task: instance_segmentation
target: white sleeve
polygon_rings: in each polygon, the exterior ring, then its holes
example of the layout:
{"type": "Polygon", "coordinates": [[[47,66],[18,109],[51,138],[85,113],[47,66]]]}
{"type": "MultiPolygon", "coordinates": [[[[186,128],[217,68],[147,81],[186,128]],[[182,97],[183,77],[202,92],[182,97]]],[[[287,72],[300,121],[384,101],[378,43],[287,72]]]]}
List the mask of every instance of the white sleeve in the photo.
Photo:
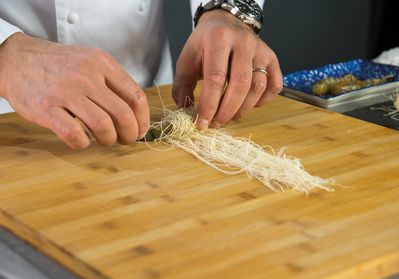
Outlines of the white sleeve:
{"type": "Polygon", "coordinates": [[[0,45],[9,37],[15,33],[20,32],[22,32],[19,28],[15,26],[10,24],[4,20],[0,18],[0,45]]]}
{"type": "MultiPolygon", "coordinates": [[[[193,0],[189,1],[191,2],[191,7],[192,19],[194,16],[195,12],[197,8],[200,5],[201,1],[204,5],[205,4],[210,0],[193,0]]],[[[263,3],[264,5],[265,0],[255,0],[259,5],[262,9],[263,7],[263,3]]]]}

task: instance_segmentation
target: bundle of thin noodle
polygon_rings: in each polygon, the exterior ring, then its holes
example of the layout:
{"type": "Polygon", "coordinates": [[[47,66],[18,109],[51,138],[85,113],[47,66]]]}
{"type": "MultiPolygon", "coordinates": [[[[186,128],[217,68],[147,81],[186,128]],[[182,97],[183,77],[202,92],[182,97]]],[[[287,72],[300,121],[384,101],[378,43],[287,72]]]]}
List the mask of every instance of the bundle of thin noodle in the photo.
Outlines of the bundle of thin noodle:
{"type": "Polygon", "coordinates": [[[312,189],[318,188],[330,191],[334,191],[330,186],[334,182],[330,179],[323,179],[317,176],[313,176],[306,172],[298,159],[285,156],[283,148],[276,154],[271,147],[263,148],[249,139],[244,138],[234,137],[223,129],[214,129],[210,128],[204,131],[199,131],[194,124],[193,118],[189,112],[182,110],[175,111],[165,110],[165,116],[161,121],[153,123],[151,130],[156,134],[155,142],[170,144],[174,146],[182,149],[190,153],[205,163],[223,173],[232,175],[244,172],[251,178],[253,177],[274,191],[283,191],[286,187],[291,188],[297,191],[308,193],[312,189]]]}
{"type": "Polygon", "coordinates": [[[370,107],[371,110],[374,111],[378,110],[386,112],[383,116],[389,116],[392,120],[399,121],[399,85],[397,85],[395,90],[393,94],[392,94],[390,98],[392,102],[392,104],[386,105],[379,105],[370,107]]]}

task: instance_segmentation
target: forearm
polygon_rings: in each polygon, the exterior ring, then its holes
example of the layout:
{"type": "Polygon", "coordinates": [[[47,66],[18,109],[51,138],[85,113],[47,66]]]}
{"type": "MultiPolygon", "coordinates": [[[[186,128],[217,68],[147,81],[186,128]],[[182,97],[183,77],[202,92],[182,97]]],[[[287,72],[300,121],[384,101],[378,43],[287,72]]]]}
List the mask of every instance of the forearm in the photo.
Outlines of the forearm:
{"type": "Polygon", "coordinates": [[[0,18],[0,97],[6,97],[6,90],[7,70],[7,63],[5,62],[4,51],[5,46],[7,42],[13,35],[22,31],[17,27],[0,18]]]}
{"type": "Polygon", "coordinates": [[[8,100],[9,94],[12,90],[9,85],[10,83],[9,81],[13,78],[13,74],[14,68],[13,62],[16,60],[10,54],[9,50],[13,48],[17,48],[19,39],[27,35],[18,31],[13,33],[4,40],[0,45],[0,96],[8,100]]]}

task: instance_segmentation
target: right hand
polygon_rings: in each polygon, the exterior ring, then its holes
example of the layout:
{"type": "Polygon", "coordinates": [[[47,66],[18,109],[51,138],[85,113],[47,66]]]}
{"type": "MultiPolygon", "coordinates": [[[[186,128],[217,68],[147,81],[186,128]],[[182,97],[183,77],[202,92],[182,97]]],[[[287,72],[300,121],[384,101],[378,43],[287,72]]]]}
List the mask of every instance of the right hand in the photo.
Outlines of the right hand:
{"type": "Polygon", "coordinates": [[[143,137],[147,131],[150,123],[148,102],[144,93],[140,87],[110,55],[100,49],[94,48],[63,45],[31,37],[22,33],[16,33],[6,40],[0,47],[0,96],[7,99],[16,112],[26,119],[51,130],[70,147],[75,149],[87,147],[90,143],[90,139],[77,119],[81,121],[93,134],[99,143],[108,146],[118,141],[123,144],[129,144],[143,137]]]}

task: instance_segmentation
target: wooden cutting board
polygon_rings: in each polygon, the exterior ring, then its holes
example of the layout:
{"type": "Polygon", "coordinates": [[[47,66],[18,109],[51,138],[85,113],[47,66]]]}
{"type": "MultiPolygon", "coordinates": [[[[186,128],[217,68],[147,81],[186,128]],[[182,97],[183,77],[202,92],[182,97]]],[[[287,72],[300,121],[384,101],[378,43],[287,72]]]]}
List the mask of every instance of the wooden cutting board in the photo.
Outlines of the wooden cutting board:
{"type": "MultiPolygon", "coordinates": [[[[239,122],[230,123],[227,127],[237,136],[250,137],[259,145],[270,145],[277,149],[287,146],[287,154],[301,158],[306,169],[313,174],[327,178],[332,177],[343,187],[337,187],[335,192],[314,191],[308,196],[295,192],[274,193],[255,180],[251,180],[244,174],[229,176],[219,173],[183,151],[176,149],[158,151],[142,143],[126,146],[102,147],[95,144],[83,151],[72,151],[50,132],[25,121],[15,114],[1,115],[0,120],[0,224],[22,237],[75,273],[88,278],[222,278],[262,278],[379,277],[399,272],[399,132],[321,109],[279,96],[270,104],[254,110],[239,122]]],[[[156,90],[147,89],[153,112],[159,115],[159,102],[156,90]]],[[[160,88],[165,102],[171,104],[170,86],[160,88]]]]}

